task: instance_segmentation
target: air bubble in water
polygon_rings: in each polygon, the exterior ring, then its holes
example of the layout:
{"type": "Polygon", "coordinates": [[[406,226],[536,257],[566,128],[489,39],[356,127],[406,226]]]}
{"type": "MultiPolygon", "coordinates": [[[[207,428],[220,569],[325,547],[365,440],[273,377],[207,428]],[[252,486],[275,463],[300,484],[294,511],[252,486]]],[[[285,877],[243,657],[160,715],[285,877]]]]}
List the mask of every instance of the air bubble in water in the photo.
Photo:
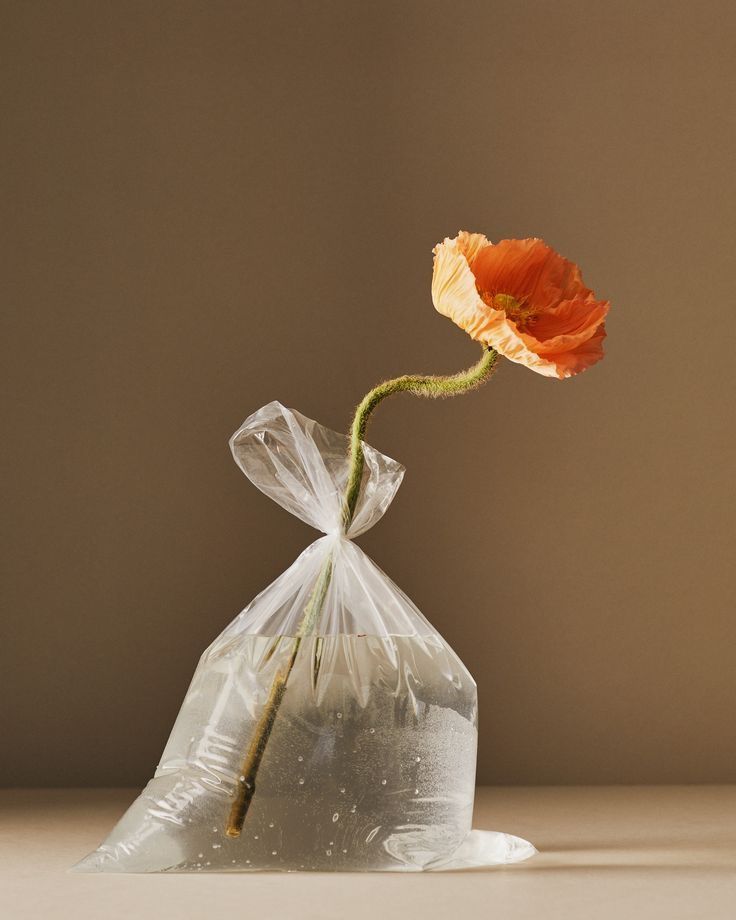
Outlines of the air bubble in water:
{"type": "Polygon", "coordinates": [[[303,785],[305,781],[303,777],[301,777],[298,779],[298,783],[301,785],[303,785]]]}
{"type": "Polygon", "coordinates": [[[215,844],[212,844],[212,849],[217,849],[221,848],[221,844],[217,843],[213,843],[215,844]]]}
{"type": "Polygon", "coordinates": [[[335,812],[332,817],[332,822],[334,823],[338,821],[339,817],[339,813],[337,812],[335,812]]]}
{"type": "Polygon", "coordinates": [[[341,719],[343,715],[342,712],[337,712],[336,715],[337,718],[340,719],[341,719]]]}
{"type": "Polygon", "coordinates": [[[372,734],[376,733],[374,728],[370,728],[369,731],[372,734]]]}
{"type": "Polygon", "coordinates": [[[384,777],[381,781],[381,785],[384,786],[387,784],[387,781],[384,777]]]}
{"type": "Polygon", "coordinates": [[[339,791],[341,792],[339,793],[345,793],[346,790],[345,787],[340,787],[339,791]]]}
{"type": "Polygon", "coordinates": [[[273,828],[274,826],[274,822],[269,822],[269,828],[273,828]]]}
{"type": "Polygon", "coordinates": [[[297,759],[299,763],[300,762],[303,762],[304,759],[302,755],[298,755],[297,759]]]}
{"type": "Polygon", "coordinates": [[[270,854],[274,856],[277,855],[277,851],[276,850],[272,850],[270,854]]]}

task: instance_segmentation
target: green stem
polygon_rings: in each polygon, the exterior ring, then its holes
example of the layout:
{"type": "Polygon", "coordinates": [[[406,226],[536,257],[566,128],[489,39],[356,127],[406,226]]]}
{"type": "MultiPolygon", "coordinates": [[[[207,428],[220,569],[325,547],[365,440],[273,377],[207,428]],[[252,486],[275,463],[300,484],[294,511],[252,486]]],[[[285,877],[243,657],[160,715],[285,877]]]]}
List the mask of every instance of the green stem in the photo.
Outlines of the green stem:
{"type": "Polygon", "coordinates": [[[373,412],[383,399],[397,392],[407,392],[427,398],[442,398],[462,394],[479,386],[490,377],[495,367],[498,353],[484,345],[482,358],[473,366],[455,375],[441,376],[406,375],[380,383],[366,395],[356,409],[351,430],[350,457],[350,468],[344,500],[343,516],[346,531],[353,518],[360,492],[364,463],[363,444],[368,423],[373,412]]]}
{"type": "MultiPolygon", "coordinates": [[[[325,560],[299,623],[288,658],[275,675],[269,694],[242,763],[240,776],[226,826],[226,836],[233,838],[239,837],[255,791],[257,775],[293,670],[302,639],[311,634],[320,617],[332,577],[333,561],[331,552],[325,560]]],[[[356,410],[351,432],[350,469],[343,505],[344,524],[346,532],[354,515],[360,491],[364,462],[363,441],[370,415],[382,400],[393,393],[405,391],[418,396],[437,398],[461,394],[478,386],[490,377],[496,363],[497,353],[484,347],[484,353],[479,362],[467,370],[453,376],[434,376],[408,375],[381,383],[367,394],[356,410]]]]}

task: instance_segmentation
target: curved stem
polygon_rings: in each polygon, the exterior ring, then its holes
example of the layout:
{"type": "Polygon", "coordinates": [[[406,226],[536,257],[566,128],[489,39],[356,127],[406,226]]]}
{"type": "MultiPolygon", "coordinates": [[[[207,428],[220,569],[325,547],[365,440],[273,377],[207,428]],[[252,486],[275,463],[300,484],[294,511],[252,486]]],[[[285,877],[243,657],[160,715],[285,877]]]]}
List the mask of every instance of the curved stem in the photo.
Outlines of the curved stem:
{"type": "Polygon", "coordinates": [[[482,358],[471,367],[455,375],[441,376],[406,375],[383,382],[368,392],[356,409],[351,429],[350,468],[344,500],[343,515],[346,529],[352,520],[359,496],[364,465],[363,443],[368,423],[373,412],[383,399],[397,392],[407,392],[427,398],[442,398],[462,394],[479,386],[490,377],[495,367],[498,354],[494,349],[484,346],[482,358]]]}
{"type": "MultiPolygon", "coordinates": [[[[331,552],[326,558],[298,625],[287,660],[274,677],[270,691],[242,763],[240,776],[226,826],[226,836],[233,838],[239,838],[256,789],[256,780],[264,754],[280,709],[302,640],[311,634],[319,620],[332,577],[333,560],[331,552]]],[[[346,531],[354,514],[360,490],[364,465],[363,440],[370,416],[379,403],[390,394],[403,391],[430,398],[440,398],[464,393],[478,386],[491,376],[498,356],[495,350],[484,348],[483,356],[474,366],[458,374],[449,376],[407,375],[379,384],[366,395],[356,410],[351,433],[350,468],[343,509],[346,531]]]]}

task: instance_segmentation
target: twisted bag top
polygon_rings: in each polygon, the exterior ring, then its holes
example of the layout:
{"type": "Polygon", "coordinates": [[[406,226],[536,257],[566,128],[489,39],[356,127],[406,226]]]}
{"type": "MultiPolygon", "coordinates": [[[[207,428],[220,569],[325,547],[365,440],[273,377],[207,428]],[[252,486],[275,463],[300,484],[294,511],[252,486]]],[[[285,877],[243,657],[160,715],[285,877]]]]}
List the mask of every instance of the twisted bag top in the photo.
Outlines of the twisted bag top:
{"type": "MultiPolygon", "coordinates": [[[[287,510],[308,524],[326,534],[343,533],[342,502],[347,482],[349,438],[327,428],[274,400],[250,416],[229,441],[236,462],[253,484],[287,510]]],[[[361,490],[354,516],[346,535],[351,539],[370,529],[383,515],[396,494],[405,471],[402,465],[364,444],[365,462],[361,490]]]]}
{"type": "Polygon", "coordinates": [[[346,533],[343,526],[342,503],[349,471],[348,438],[274,401],[251,415],[231,438],[230,445],[237,464],[259,489],[297,517],[327,535],[313,542],[277,580],[256,597],[223,633],[218,642],[246,633],[264,635],[295,635],[309,597],[328,554],[332,554],[332,575],[320,618],[314,629],[315,635],[422,636],[438,635],[410,600],[351,540],[369,529],[382,517],[397,491],[404,474],[404,466],[364,444],[365,463],[361,492],[352,521],[346,533]]]}

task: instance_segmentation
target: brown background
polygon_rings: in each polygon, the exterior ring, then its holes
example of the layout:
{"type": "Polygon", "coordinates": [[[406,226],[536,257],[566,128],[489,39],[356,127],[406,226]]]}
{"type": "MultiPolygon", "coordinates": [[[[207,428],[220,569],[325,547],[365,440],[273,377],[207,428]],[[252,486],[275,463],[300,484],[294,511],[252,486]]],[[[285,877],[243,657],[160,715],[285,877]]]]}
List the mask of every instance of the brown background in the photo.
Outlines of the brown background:
{"type": "Polygon", "coordinates": [[[476,347],[430,303],[431,247],[462,227],[494,237],[539,235],[584,266],[586,281],[613,302],[606,361],[580,377],[559,384],[507,363],[487,389],[441,405],[398,398],[378,413],[369,441],[408,467],[405,483],[385,521],[359,541],[447,637],[478,679],[482,722],[479,779],[491,783],[719,782],[736,780],[734,574],[734,164],[736,155],[735,6],[729,2],[48,2],[3,3],[5,168],[5,413],[2,430],[5,498],[2,778],[9,785],[143,784],[154,768],[201,650],[316,535],[253,489],[231,461],[226,440],[248,414],[274,397],[331,427],[346,428],[354,402],[378,379],[409,371],[451,372],[475,361],[476,347]]]}

